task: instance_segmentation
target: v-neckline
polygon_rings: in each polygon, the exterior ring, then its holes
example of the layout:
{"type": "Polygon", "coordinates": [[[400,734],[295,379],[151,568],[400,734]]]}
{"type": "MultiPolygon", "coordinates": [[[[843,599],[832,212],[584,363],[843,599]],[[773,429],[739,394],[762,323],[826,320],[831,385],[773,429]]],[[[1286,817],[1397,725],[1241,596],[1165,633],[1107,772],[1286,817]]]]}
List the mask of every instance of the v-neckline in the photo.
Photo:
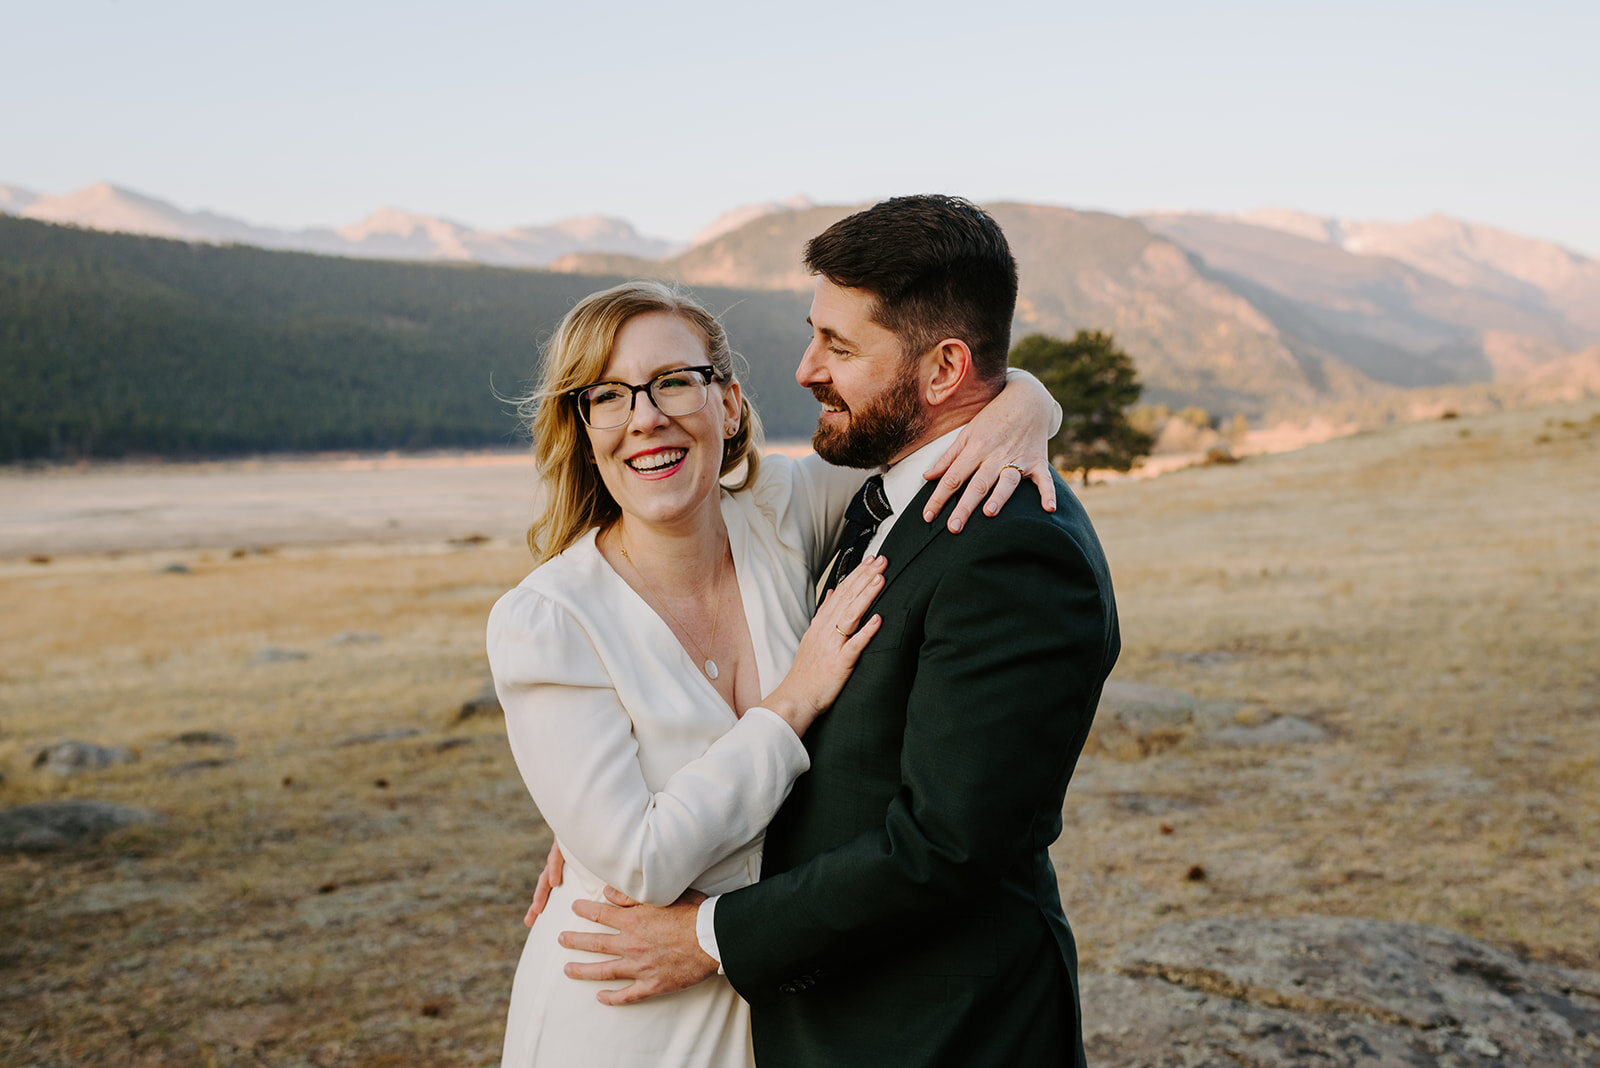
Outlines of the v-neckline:
{"type": "MultiPolygon", "coordinates": [[[[753,654],[759,694],[767,693],[769,673],[765,648],[754,640],[754,635],[758,620],[753,617],[753,609],[760,610],[759,598],[751,599],[749,585],[744,581],[742,563],[748,547],[747,533],[742,523],[730,522],[731,493],[723,489],[720,510],[727,534],[736,587],[744,617],[745,634],[753,654]]],[[[599,528],[593,528],[588,535],[589,543],[596,557],[612,577],[667,635],[699,682],[735,722],[743,716],[721,693],[696,660],[694,653],[686,647],[668,622],[612,565],[598,546],[599,528]]],[[[758,613],[761,617],[758,625],[764,625],[764,613],[758,613]]]]}

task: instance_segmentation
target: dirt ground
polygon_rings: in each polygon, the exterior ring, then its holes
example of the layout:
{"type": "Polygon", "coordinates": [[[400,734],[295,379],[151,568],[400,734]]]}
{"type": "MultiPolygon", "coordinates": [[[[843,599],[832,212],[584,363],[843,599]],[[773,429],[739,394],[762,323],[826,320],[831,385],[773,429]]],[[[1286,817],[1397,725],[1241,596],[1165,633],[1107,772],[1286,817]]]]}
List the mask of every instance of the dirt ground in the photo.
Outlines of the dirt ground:
{"type": "MultiPolygon", "coordinates": [[[[525,904],[549,840],[513,768],[497,718],[456,719],[487,678],[480,639],[489,604],[529,566],[519,539],[528,473],[514,463],[393,463],[251,467],[0,474],[0,806],[84,797],[156,810],[163,820],[67,853],[0,856],[0,1065],[474,1065],[495,1063],[525,904]],[[139,761],[64,779],[30,767],[36,749],[67,738],[133,748],[139,761]],[[190,731],[221,732],[233,743],[178,743],[190,731]]],[[[1323,913],[1434,923],[1568,964],[1600,965],[1600,404],[1424,423],[1083,492],[1113,566],[1125,635],[1117,677],[1236,703],[1241,725],[1292,715],[1323,730],[1322,740],[1278,745],[1227,745],[1213,732],[1178,733],[1139,759],[1086,754],[1066,801],[1066,831],[1053,852],[1086,969],[1124,940],[1174,916],[1323,913]]]]}

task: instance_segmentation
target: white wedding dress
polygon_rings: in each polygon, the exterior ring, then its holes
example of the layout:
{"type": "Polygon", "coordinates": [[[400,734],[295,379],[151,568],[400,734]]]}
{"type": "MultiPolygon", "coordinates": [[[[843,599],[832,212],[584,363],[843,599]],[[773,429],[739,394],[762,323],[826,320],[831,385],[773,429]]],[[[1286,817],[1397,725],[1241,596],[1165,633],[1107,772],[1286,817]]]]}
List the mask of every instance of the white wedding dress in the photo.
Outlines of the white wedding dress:
{"type": "MultiPolygon", "coordinates": [[[[570,911],[575,899],[601,900],[605,884],[650,904],[668,904],[689,886],[713,895],[747,885],[758,878],[764,829],[809,761],[804,747],[781,718],[757,707],[737,719],[666,625],[599,554],[593,530],[501,598],[489,617],[487,647],[513,754],[534,802],[553,830],[566,858],[565,879],[530,932],[514,980],[502,1062],[506,1066],[650,1066],[658,1068],[749,1068],[751,1058],[747,1007],[721,975],[682,992],[626,1006],[605,1006],[594,999],[603,984],[566,978],[561,968],[567,961],[607,959],[559,947],[555,938],[562,930],[601,930],[570,911]]],[[[770,455],[753,486],[736,494],[723,490],[721,503],[763,694],[785,676],[813,612],[814,587],[849,499],[860,485],[862,472],[830,467],[814,456],[798,461],[770,455]]]]}

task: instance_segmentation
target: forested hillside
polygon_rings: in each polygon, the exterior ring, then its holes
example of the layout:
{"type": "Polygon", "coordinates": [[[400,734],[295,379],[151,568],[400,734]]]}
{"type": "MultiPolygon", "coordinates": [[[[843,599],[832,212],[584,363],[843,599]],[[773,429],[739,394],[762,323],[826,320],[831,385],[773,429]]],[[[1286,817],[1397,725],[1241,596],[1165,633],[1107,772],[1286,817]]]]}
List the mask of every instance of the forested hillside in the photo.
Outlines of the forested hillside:
{"type": "MultiPolygon", "coordinates": [[[[131,455],[211,456],[253,452],[503,445],[517,440],[511,406],[495,398],[519,393],[534,372],[538,348],[564,312],[586,293],[619,280],[486,267],[402,264],[198,244],[79,230],[0,215],[0,461],[131,455]]],[[[790,377],[806,339],[804,295],[696,287],[697,296],[725,317],[734,346],[750,361],[749,384],[773,436],[804,436],[814,424],[815,404],[790,377]]]]}

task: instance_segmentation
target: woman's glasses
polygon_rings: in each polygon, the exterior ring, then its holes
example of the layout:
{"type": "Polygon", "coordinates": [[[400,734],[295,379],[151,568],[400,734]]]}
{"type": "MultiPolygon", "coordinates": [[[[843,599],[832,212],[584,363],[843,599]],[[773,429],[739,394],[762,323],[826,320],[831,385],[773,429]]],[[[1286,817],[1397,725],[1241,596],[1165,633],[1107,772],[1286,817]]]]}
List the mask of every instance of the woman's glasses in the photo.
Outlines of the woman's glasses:
{"type": "Polygon", "coordinates": [[[708,382],[718,377],[713,365],[673,369],[660,373],[641,386],[619,382],[601,382],[566,391],[566,395],[573,400],[583,421],[592,429],[600,430],[621,427],[630,420],[639,392],[645,392],[660,413],[669,417],[687,416],[701,410],[708,400],[708,382]]]}

